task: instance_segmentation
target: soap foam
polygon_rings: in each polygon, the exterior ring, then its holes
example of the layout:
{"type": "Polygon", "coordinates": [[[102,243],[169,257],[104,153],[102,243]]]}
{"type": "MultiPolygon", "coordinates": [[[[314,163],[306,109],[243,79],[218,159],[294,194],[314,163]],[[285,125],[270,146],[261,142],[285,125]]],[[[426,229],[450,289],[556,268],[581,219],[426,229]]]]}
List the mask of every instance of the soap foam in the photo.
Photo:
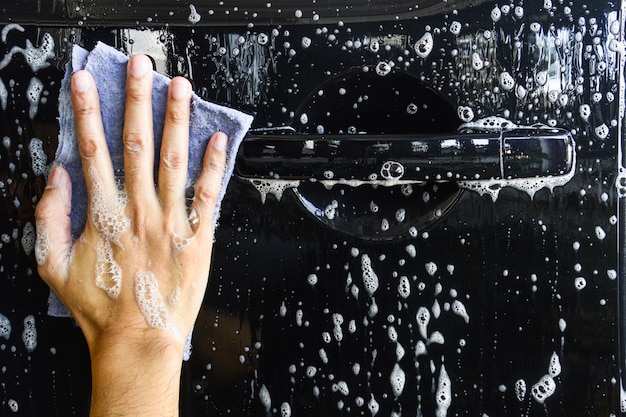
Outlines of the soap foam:
{"type": "Polygon", "coordinates": [[[196,7],[192,4],[189,5],[190,13],[188,17],[188,21],[192,24],[197,24],[201,19],[201,15],[197,12],[196,7]]]}
{"type": "Polygon", "coordinates": [[[8,91],[2,79],[0,79],[0,105],[3,111],[5,111],[7,107],[8,101],[8,91]]]}
{"type": "Polygon", "coordinates": [[[120,244],[120,235],[129,228],[130,222],[124,213],[124,209],[127,202],[127,197],[124,191],[118,192],[114,199],[109,198],[100,179],[94,166],[89,166],[88,175],[92,185],[90,215],[91,213],[91,219],[98,233],[104,238],[118,245],[120,244]]]}
{"type": "Polygon", "coordinates": [[[434,276],[437,271],[438,267],[437,266],[434,262],[429,262],[425,264],[425,268],[428,274],[432,276],[434,276]]]}
{"type": "Polygon", "coordinates": [[[362,274],[364,285],[366,290],[371,297],[377,290],[379,286],[379,282],[378,277],[371,265],[371,259],[367,254],[363,254],[361,258],[361,262],[362,274]]]}
{"type": "Polygon", "coordinates": [[[138,271],[135,276],[135,296],[140,309],[149,325],[154,328],[163,330],[176,336],[181,336],[173,323],[172,324],[165,302],[159,290],[156,278],[152,272],[148,271],[138,271]]]}
{"type": "Polygon", "coordinates": [[[531,393],[535,400],[541,404],[556,391],[556,384],[553,378],[548,374],[546,374],[535,384],[532,386],[531,393]]]}
{"type": "Polygon", "coordinates": [[[17,401],[13,399],[9,399],[7,402],[7,405],[12,412],[17,413],[19,409],[19,405],[17,401]]]}
{"type": "Polygon", "coordinates": [[[418,56],[423,59],[427,58],[432,51],[434,44],[433,38],[431,32],[427,32],[415,43],[414,48],[418,56]]]}
{"type": "Polygon", "coordinates": [[[523,401],[526,395],[526,382],[522,379],[520,379],[516,381],[515,386],[515,392],[517,399],[521,402],[523,401]]]}
{"type": "Polygon", "coordinates": [[[37,331],[35,323],[35,319],[33,315],[27,315],[24,320],[24,329],[22,335],[22,340],[28,352],[32,352],[36,349],[37,345],[37,331]]]}
{"type": "Polygon", "coordinates": [[[96,264],[96,286],[105,291],[110,298],[115,299],[119,296],[121,290],[122,274],[121,268],[114,258],[112,246],[108,240],[100,240],[96,248],[97,255],[96,264]]]}
{"type": "Polygon", "coordinates": [[[428,341],[430,345],[431,344],[435,343],[444,345],[443,344],[445,343],[445,339],[442,333],[438,331],[433,331],[428,341]]]}
{"type": "Polygon", "coordinates": [[[130,222],[123,212],[127,201],[126,193],[119,191],[113,199],[108,196],[94,166],[89,166],[88,175],[92,185],[90,212],[92,222],[101,239],[97,246],[96,273],[96,287],[103,289],[112,300],[118,297],[121,289],[122,272],[113,255],[112,243],[120,246],[120,235],[129,228],[130,222]]]}
{"type": "Polygon", "coordinates": [[[21,241],[22,248],[27,255],[31,254],[35,245],[36,237],[34,228],[31,222],[27,222],[24,226],[21,241]]]}
{"type": "Polygon", "coordinates": [[[20,32],[24,32],[25,30],[22,26],[16,23],[11,23],[6,25],[2,28],[2,29],[0,37],[1,38],[3,43],[6,43],[8,34],[11,30],[16,30],[20,32]]]}
{"type": "Polygon", "coordinates": [[[574,281],[575,288],[580,291],[586,287],[586,279],[583,277],[576,277],[574,281]]]}
{"type": "Polygon", "coordinates": [[[339,313],[333,313],[333,324],[334,322],[333,335],[337,342],[341,342],[343,338],[343,332],[341,326],[343,324],[344,320],[343,316],[339,313]]]}
{"type": "Polygon", "coordinates": [[[463,318],[468,325],[470,318],[466,311],[465,305],[460,301],[459,300],[455,300],[452,305],[452,311],[463,318]]]}
{"type": "Polygon", "coordinates": [[[283,402],[280,407],[280,413],[282,417],[290,417],[291,415],[291,408],[288,402],[283,402]]]}
{"type": "Polygon", "coordinates": [[[405,299],[408,298],[411,292],[410,282],[408,277],[406,276],[401,276],[399,281],[398,288],[398,292],[401,297],[405,299]]]}
{"type": "Polygon", "coordinates": [[[299,181],[277,180],[261,180],[253,179],[248,181],[257,189],[260,194],[263,205],[266,201],[267,194],[273,194],[279,202],[281,199],[284,191],[289,188],[297,188],[301,182],[299,181]]]}
{"type": "Polygon", "coordinates": [[[12,328],[10,321],[7,317],[0,313],[0,337],[4,337],[3,338],[8,340],[10,337],[11,332],[12,328]]]}
{"type": "Polygon", "coordinates": [[[555,377],[561,374],[561,366],[560,362],[559,357],[556,353],[557,352],[553,352],[551,357],[549,366],[548,370],[548,374],[552,377],[555,377]]]}
{"type": "Polygon", "coordinates": [[[13,56],[17,53],[21,53],[34,74],[41,69],[48,67],[50,63],[46,61],[55,57],[54,50],[55,43],[53,37],[48,33],[44,33],[41,44],[37,49],[33,46],[30,40],[26,39],[26,48],[15,46],[5,56],[0,63],[0,70],[6,67],[12,60],[13,56]]]}
{"type": "Polygon", "coordinates": [[[182,237],[173,232],[171,234],[171,243],[175,253],[178,254],[188,247],[191,243],[193,241],[193,237],[187,238],[182,237]]]}
{"type": "Polygon", "coordinates": [[[379,404],[374,397],[373,394],[370,394],[370,400],[368,403],[368,408],[372,416],[373,417],[378,413],[380,407],[379,404]]]}
{"type": "Polygon", "coordinates": [[[344,396],[348,396],[350,391],[348,386],[346,382],[342,380],[332,384],[331,388],[333,392],[338,392],[344,396]]]}
{"type": "Polygon", "coordinates": [[[181,295],[181,289],[179,285],[177,284],[174,288],[174,289],[170,294],[168,297],[168,305],[172,307],[176,306],[180,303],[181,295]]]}
{"type": "Polygon", "coordinates": [[[29,85],[26,92],[26,96],[30,105],[29,110],[29,116],[31,120],[35,117],[38,111],[38,107],[43,91],[43,82],[36,77],[32,77],[30,81],[29,85]]]}
{"type": "Polygon", "coordinates": [[[416,315],[416,321],[418,325],[419,331],[421,335],[424,339],[428,339],[427,331],[427,327],[429,323],[431,315],[428,309],[424,307],[420,307],[416,315]]]}
{"type": "Polygon", "coordinates": [[[46,174],[47,168],[48,158],[43,148],[43,143],[41,139],[36,138],[32,138],[29,144],[29,151],[31,159],[31,165],[33,172],[36,176],[40,176],[46,174]]]}
{"type": "Polygon", "coordinates": [[[398,363],[404,356],[406,352],[403,346],[398,342],[397,344],[396,342],[396,359],[398,363]]]}
{"type": "MultiPolygon", "coordinates": [[[[500,190],[507,186],[526,192],[532,199],[537,191],[543,188],[547,188],[552,192],[555,187],[564,185],[572,179],[576,170],[572,168],[571,171],[562,175],[539,178],[496,179],[470,180],[456,181],[460,187],[478,192],[480,195],[489,194],[494,202],[497,200],[500,190]]],[[[507,119],[495,116],[491,116],[473,122],[461,124],[460,129],[471,128],[487,129],[497,131],[522,127],[507,119]]],[[[572,167],[575,167],[576,163],[575,152],[573,155],[572,167]]]]}
{"type": "Polygon", "coordinates": [[[436,415],[438,417],[446,417],[448,409],[451,404],[451,382],[446,370],[444,364],[442,364],[440,370],[438,385],[436,393],[436,402],[437,406],[436,415]]]}
{"type": "Polygon", "coordinates": [[[427,349],[425,343],[421,340],[420,340],[416,343],[415,352],[415,356],[426,355],[427,353],[427,349]]]}
{"type": "Polygon", "coordinates": [[[34,245],[36,263],[41,266],[45,263],[48,257],[51,245],[48,232],[43,226],[42,222],[40,220],[36,220],[36,236],[35,247],[34,245]]]}
{"type": "Polygon", "coordinates": [[[265,385],[263,384],[260,389],[259,392],[259,398],[264,407],[266,411],[266,413],[269,413],[271,408],[271,397],[269,391],[265,385]]]}

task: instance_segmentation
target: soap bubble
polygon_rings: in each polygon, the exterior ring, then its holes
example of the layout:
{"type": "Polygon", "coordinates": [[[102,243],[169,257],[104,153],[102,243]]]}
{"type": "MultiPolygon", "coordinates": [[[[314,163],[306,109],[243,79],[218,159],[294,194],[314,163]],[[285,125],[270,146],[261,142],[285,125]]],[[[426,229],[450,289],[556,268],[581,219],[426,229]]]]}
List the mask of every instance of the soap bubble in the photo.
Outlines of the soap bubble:
{"type": "Polygon", "coordinates": [[[34,315],[29,315],[25,317],[23,324],[24,324],[24,329],[22,335],[22,340],[28,352],[32,352],[36,349],[37,345],[37,332],[34,315]]]}
{"type": "Polygon", "coordinates": [[[189,5],[190,13],[188,17],[188,21],[193,24],[197,23],[201,20],[201,16],[197,11],[194,5],[192,4],[189,5]]]}
{"type": "Polygon", "coordinates": [[[415,43],[414,48],[417,54],[421,58],[426,58],[431,53],[434,44],[432,34],[429,32],[427,32],[415,43]]]}

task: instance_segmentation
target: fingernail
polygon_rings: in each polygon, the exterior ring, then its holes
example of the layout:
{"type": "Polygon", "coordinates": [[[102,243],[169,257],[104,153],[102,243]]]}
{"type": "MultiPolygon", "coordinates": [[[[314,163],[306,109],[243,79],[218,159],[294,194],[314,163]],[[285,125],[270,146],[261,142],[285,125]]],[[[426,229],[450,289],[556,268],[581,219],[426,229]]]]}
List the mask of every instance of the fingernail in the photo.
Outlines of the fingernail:
{"type": "Polygon", "coordinates": [[[181,99],[189,97],[191,92],[191,87],[188,81],[181,79],[174,79],[171,83],[171,96],[175,99],[181,99]]]}
{"type": "Polygon", "coordinates": [[[150,63],[148,58],[139,54],[138,56],[132,57],[129,62],[129,68],[128,70],[130,75],[136,78],[143,77],[148,71],[152,69],[151,63],[150,63]]]}
{"type": "Polygon", "coordinates": [[[62,169],[58,167],[54,167],[51,171],[47,181],[46,190],[56,189],[60,194],[61,199],[64,205],[67,206],[72,203],[69,201],[70,191],[71,184],[67,181],[62,180],[64,174],[63,173],[62,169]]]}
{"type": "Polygon", "coordinates": [[[71,86],[74,92],[81,93],[88,91],[91,87],[91,80],[89,74],[85,71],[78,71],[72,76],[71,86]]]}
{"type": "Polygon", "coordinates": [[[228,138],[225,134],[221,132],[217,132],[214,139],[213,145],[215,149],[222,151],[226,150],[228,142],[228,138]]]}
{"type": "Polygon", "coordinates": [[[60,171],[57,167],[53,167],[49,175],[46,187],[46,189],[52,189],[57,188],[60,182],[61,175],[60,171]]]}

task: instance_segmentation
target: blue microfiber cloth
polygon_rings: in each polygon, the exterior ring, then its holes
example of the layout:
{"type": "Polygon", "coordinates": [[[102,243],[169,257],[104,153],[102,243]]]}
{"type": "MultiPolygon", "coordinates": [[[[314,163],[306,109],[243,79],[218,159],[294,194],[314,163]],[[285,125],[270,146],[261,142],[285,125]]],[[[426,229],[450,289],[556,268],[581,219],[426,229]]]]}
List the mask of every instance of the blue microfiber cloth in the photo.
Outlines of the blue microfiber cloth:
{"type": "MultiPolygon", "coordinates": [[[[74,45],[71,60],[61,84],[59,99],[59,120],[60,128],[59,141],[56,157],[56,163],[64,167],[70,174],[72,183],[72,208],[71,215],[73,236],[79,236],[82,232],[86,221],[87,207],[87,197],[85,181],[78,152],[74,118],[71,101],[70,78],[73,72],[82,69],[88,70],[93,77],[98,88],[104,129],[116,176],[123,176],[123,149],[122,136],[127,62],[129,58],[124,54],[105,44],[99,42],[91,52],[74,45]]],[[[229,138],[226,167],[217,204],[213,225],[215,228],[221,202],[232,173],[238,148],[252,122],[251,116],[229,108],[205,101],[193,94],[191,102],[189,145],[188,186],[194,183],[201,171],[203,156],[211,134],[217,131],[224,132],[229,138]]],[[[155,140],[155,156],[159,153],[167,100],[167,91],[170,78],[154,72],[153,85],[153,124],[155,140]]],[[[70,317],[70,312],[51,291],[48,314],[59,317],[70,317]]]]}

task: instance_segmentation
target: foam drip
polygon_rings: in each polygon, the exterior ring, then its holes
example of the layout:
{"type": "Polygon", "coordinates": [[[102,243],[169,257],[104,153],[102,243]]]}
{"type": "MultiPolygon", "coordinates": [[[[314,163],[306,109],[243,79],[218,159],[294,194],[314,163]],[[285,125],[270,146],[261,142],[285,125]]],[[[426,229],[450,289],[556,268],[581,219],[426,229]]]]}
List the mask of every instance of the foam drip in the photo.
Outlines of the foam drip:
{"type": "Polygon", "coordinates": [[[463,318],[466,323],[468,324],[470,319],[465,306],[461,301],[457,300],[455,300],[452,305],[452,311],[456,314],[463,318]]]}
{"type": "Polygon", "coordinates": [[[575,174],[575,170],[573,169],[569,173],[563,176],[553,176],[542,178],[522,179],[496,179],[469,181],[458,181],[457,184],[462,188],[478,192],[481,196],[487,194],[491,196],[492,201],[496,201],[502,188],[507,187],[511,187],[527,193],[532,200],[536,192],[544,188],[548,188],[552,192],[556,186],[563,186],[568,183],[575,174]]]}
{"type": "Polygon", "coordinates": [[[140,309],[149,325],[154,328],[162,330],[179,337],[179,332],[171,322],[169,314],[164,299],[159,291],[157,279],[151,271],[138,271],[135,276],[135,296],[140,309]]]}
{"type": "Polygon", "coordinates": [[[172,247],[174,250],[176,254],[178,254],[188,247],[191,243],[193,241],[193,237],[187,238],[182,237],[177,235],[177,234],[173,232],[171,233],[172,239],[172,247]]]}
{"type": "Polygon", "coordinates": [[[406,380],[405,373],[400,366],[396,362],[390,376],[390,381],[392,388],[393,393],[396,398],[400,396],[403,392],[406,380]]]}
{"type": "Polygon", "coordinates": [[[280,201],[285,190],[289,188],[297,188],[301,181],[276,180],[258,180],[254,179],[249,181],[258,191],[260,194],[262,203],[265,203],[268,194],[273,194],[279,202],[280,201]]]}
{"type": "MultiPolygon", "coordinates": [[[[573,168],[569,172],[563,175],[538,178],[493,179],[477,180],[470,180],[456,181],[459,187],[478,192],[481,196],[487,194],[491,196],[492,201],[496,201],[502,188],[507,187],[511,187],[526,192],[532,200],[536,192],[544,188],[548,188],[552,193],[555,187],[565,185],[572,179],[575,174],[575,169],[573,168]]],[[[475,128],[486,129],[496,131],[505,130],[522,127],[502,117],[493,116],[484,118],[473,122],[463,124],[460,128],[475,128]]],[[[573,153],[572,167],[576,166],[576,154],[573,153]]],[[[536,128],[541,129],[542,125],[536,128]]]]}
{"type": "Polygon", "coordinates": [[[120,244],[120,235],[129,228],[130,222],[123,212],[127,201],[127,197],[125,192],[118,192],[114,199],[109,198],[99,177],[94,166],[90,166],[88,173],[92,185],[90,213],[92,222],[97,232],[104,238],[113,242],[118,245],[120,244]]]}
{"type": "Polygon", "coordinates": [[[451,404],[451,382],[444,365],[442,363],[440,370],[438,385],[436,395],[436,401],[437,405],[436,416],[439,417],[446,417],[448,409],[451,404]]]}
{"type": "Polygon", "coordinates": [[[119,296],[121,290],[122,272],[120,267],[114,259],[112,246],[108,240],[101,240],[98,244],[96,250],[97,254],[96,267],[96,286],[105,291],[110,298],[115,299],[119,296]]]}

